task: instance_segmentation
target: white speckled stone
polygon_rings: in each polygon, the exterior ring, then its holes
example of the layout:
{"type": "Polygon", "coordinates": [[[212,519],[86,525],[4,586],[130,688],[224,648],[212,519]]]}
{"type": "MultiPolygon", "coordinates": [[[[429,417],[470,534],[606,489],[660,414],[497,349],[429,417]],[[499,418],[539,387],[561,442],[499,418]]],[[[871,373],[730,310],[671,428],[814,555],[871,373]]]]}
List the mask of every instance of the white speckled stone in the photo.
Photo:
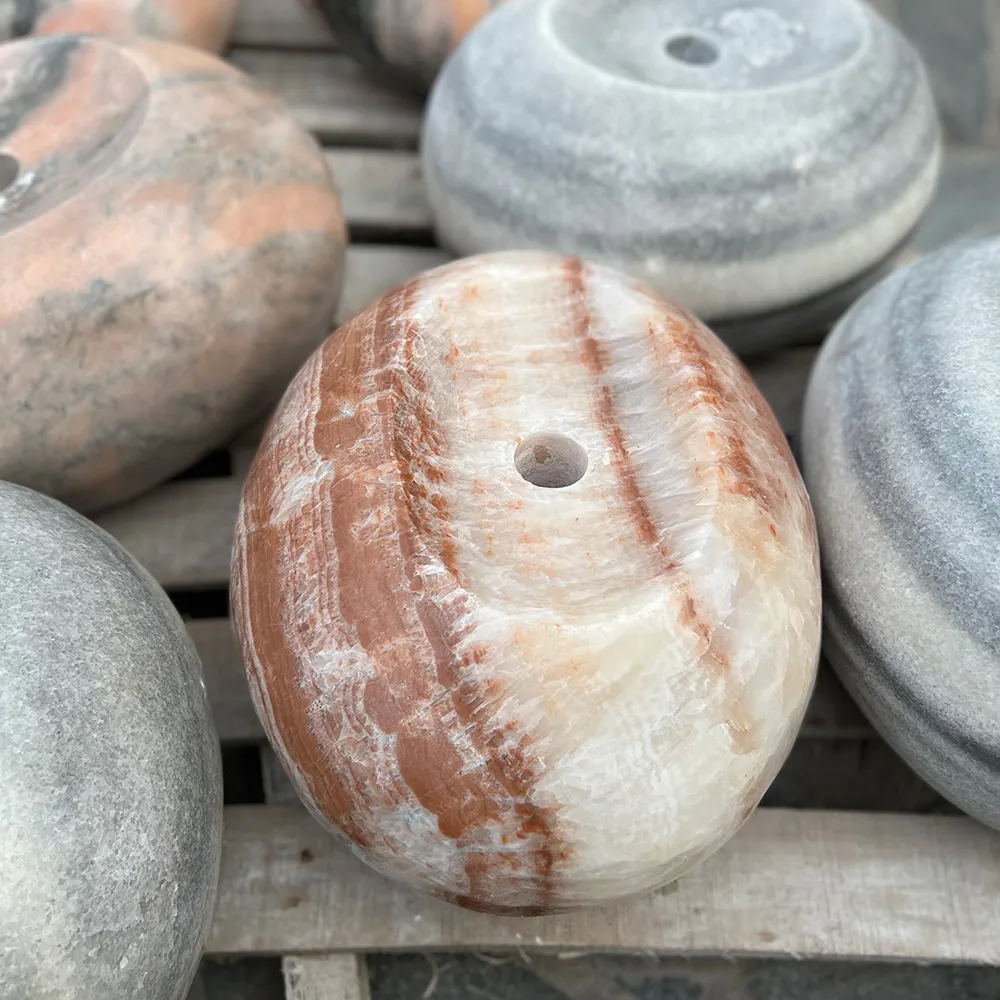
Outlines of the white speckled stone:
{"type": "Polygon", "coordinates": [[[915,225],[933,193],[940,161],[939,128],[924,67],[902,35],[860,0],[672,0],[511,0],[479,25],[448,61],[432,91],[422,142],[423,163],[440,240],[459,254],[532,247],[575,253],[623,269],[697,313],[738,350],[746,352],[813,337],[865,289],[915,225]],[[667,52],[686,36],[698,40],[677,58],[667,52]]]}
{"type": "Polygon", "coordinates": [[[197,656],[179,617],[162,590],[111,537],[62,504],[22,487],[0,482],[0,999],[14,1000],[183,1000],[194,975],[213,912],[221,844],[221,763],[197,656]]]}
{"type": "Polygon", "coordinates": [[[829,653],[848,689],[895,750],[927,781],[959,807],[1000,829],[1000,407],[1000,240],[966,242],[940,252],[891,277],[860,301],[836,328],[819,356],[806,399],[803,446],[805,473],[817,516],[825,576],[825,611],[829,653]]]}

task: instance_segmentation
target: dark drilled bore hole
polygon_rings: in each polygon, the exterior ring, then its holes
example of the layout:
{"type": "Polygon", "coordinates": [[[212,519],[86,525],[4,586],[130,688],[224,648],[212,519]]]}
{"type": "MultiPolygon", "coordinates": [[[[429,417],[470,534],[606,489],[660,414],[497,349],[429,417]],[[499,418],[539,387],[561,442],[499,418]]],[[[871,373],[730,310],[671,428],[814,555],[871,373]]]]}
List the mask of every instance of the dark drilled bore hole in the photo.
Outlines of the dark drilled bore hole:
{"type": "Polygon", "coordinates": [[[527,436],[515,450],[514,461],[517,472],[528,482],[536,486],[546,488],[563,488],[578,482],[586,472],[588,463],[586,452],[577,442],[567,436],[555,433],[540,433],[527,436]]]}
{"type": "Polygon", "coordinates": [[[0,192],[7,189],[15,182],[19,174],[20,168],[20,164],[16,158],[6,153],[0,153],[0,192]]]}
{"type": "Polygon", "coordinates": [[[705,38],[689,33],[672,36],[665,44],[665,49],[668,55],[676,60],[687,64],[700,66],[712,64],[719,58],[719,51],[715,44],[705,38]]]}

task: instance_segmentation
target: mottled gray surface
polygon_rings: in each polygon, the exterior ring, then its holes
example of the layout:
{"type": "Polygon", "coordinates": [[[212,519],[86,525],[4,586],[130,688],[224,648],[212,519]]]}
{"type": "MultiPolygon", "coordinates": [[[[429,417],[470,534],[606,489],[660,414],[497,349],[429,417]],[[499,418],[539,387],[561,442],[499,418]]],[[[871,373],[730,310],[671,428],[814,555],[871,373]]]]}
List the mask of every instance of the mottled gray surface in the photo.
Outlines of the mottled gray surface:
{"type": "MultiPolygon", "coordinates": [[[[422,140],[423,165],[441,242],[462,253],[532,246],[577,253],[623,268],[710,320],[751,319],[823,295],[879,263],[915,225],[932,192],[939,160],[939,131],[924,68],[901,34],[859,0],[758,0],[684,0],[669,5],[649,0],[623,5],[607,0],[512,0],[481,23],[449,61],[433,88],[422,140]],[[716,50],[716,61],[692,66],[667,54],[668,43],[687,34],[716,50]]],[[[775,342],[796,334],[785,325],[775,342]]]]}
{"type": "Polygon", "coordinates": [[[926,780],[959,807],[996,828],[1000,823],[1000,422],[1000,239],[967,242],[944,250],[893,276],[857,304],[833,333],[819,356],[806,399],[803,434],[804,470],[817,515],[824,569],[828,654],[857,701],[896,751],[926,780]]]}
{"type": "Polygon", "coordinates": [[[0,916],[0,999],[12,1000],[181,1000],[186,994],[209,926],[217,885],[221,835],[221,766],[197,657],[181,621],[163,591],[114,540],[68,508],[21,487],[0,483],[0,916]]]}

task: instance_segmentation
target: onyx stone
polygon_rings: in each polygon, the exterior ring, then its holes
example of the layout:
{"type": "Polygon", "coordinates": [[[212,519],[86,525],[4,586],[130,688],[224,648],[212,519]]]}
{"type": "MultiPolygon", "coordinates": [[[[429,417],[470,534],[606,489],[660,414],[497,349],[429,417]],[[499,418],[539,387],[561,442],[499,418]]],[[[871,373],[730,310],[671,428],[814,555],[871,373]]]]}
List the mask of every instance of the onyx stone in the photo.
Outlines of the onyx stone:
{"type": "Polygon", "coordinates": [[[183,1000],[192,980],[211,921],[218,879],[222,816],[221,761],[197,655],[180,618],[161,588],[113,538],[64,505],[20,486],[0,482],[0,817],[0,997],[4,1000],[183,1000]]]}
{"type": "Polygon", "coordinates": [[[341,47],[372,74],[399,89],[418,95],[426,93],[446,59],[477,23],[505,0],[303,0],[307,8],[318,10],[333,29],[341,47]]]}
{"type": "Polygon", "coordinates": [[[272,406],[303,361],[330,331],[340,288],[346,243],[344,219],[323,152],[277,99],[213,55],[166,42],[117,43],[99,36],[67,35],[17,41],[0,46],[0,267],[7,278],[0,293],[0,478],[34,488],[88,513],[128,499],[183,470],[272,406]]]}
{"type": "Polygon", "coordinates": [[[982,240],[953,245],[890,277],[860,300],[841,321],[821,351],[809,384],[804,415],[804,471],[817,516],[824,570],[825,621],[829,656],[850,692],[888,742],[915,771],[955,805],[993,827],[1000,828],[1000,562],[1000,285],[1000,240],[982,240]]]}
{"type": "Polygon", "coordinates": [[[763,0],[750,6],[740,0],[635,0],[525,0],[501,7],[476,28],[445,65],[432,91],[422,139],[422,159],[439,239],[458,254],[531,247],[574,253],[624,270],[689,308],[741,353],[817,338],[880,275],[914,228],[934,191],[940,160],[940,131],[925,70],[916,52],[897,30],[860,0],[763,0]]]}

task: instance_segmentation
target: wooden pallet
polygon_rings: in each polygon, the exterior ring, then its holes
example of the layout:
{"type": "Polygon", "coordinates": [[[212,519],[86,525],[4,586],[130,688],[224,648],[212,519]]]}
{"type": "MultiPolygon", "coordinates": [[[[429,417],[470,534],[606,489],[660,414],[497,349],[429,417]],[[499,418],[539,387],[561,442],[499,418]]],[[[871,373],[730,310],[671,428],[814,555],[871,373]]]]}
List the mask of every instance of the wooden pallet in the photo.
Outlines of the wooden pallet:
{"type": "MultiPolygon", "coordinates": [[[[226,807],[221,889],[207,954],[282,956],[288,1000],[355,1000],[368,994],[363,952],[413,950],[652,952],[656,954],[846,958],[1000,964],[1000,838],[964,817],[760,808],[730,845],[674,886],[609,909],[549,918],[509,919],[466,913],[390,883],[371,872],[295,803],[271,801],[266,805],[226,807]]],[[[448,258],[431,241],[431,220],[415,151],[421,108],[374,85],[337,48],[332,34],[291,0],[244,0],[231,60],[284,99],[298,120],[325,144],[353,234],[339,319],[347,318],[399,282],[448,258]]],[[[173,482],[98,518],[172,593],[226,588],[235,509],[259,428],[249,428],[230,449],[230,475],[173,482]]],[[[201,655],[215,720],[222,743],[264,743],[227,618],[190,620],[190,631],[201,655]]],[[[963,214],[959,185],[1000,179],[1000,160],[987,149],[951,149],[941,196],[909,257],[966,233],[1000,230],[994,207],[963,214]]],[[[816,351],[805,347],[755,360],[750,367],[794,444],[805,381],[816,351]]],[[[824,666],[800,740],[860,740],[873,736],[867,724],[824,666]]]]}

